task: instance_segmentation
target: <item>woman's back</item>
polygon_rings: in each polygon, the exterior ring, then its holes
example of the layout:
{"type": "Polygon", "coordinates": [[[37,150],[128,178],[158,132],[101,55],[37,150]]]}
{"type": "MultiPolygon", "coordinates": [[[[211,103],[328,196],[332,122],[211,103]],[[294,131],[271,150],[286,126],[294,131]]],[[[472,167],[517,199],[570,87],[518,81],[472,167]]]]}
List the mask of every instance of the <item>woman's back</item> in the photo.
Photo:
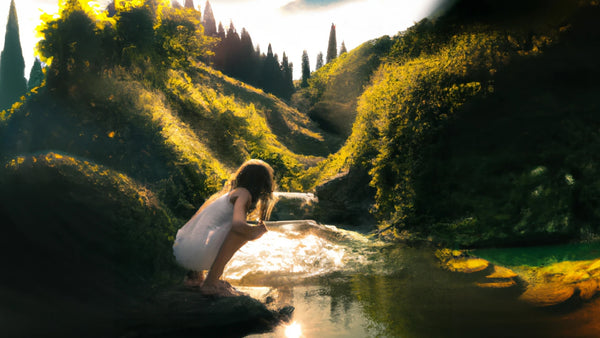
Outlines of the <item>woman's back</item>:
{"type": "Polygon", "coordinates": [[[173,246],[174,254],[178,263],[185,268],[196,271],[207,270],[214,260],[224,240],[231,228],[233,213],[233,205],[230,201],[230,195],[228,193],[219,197],[190,219],[182,228],[178,230],[176,239],[173,246]]]}

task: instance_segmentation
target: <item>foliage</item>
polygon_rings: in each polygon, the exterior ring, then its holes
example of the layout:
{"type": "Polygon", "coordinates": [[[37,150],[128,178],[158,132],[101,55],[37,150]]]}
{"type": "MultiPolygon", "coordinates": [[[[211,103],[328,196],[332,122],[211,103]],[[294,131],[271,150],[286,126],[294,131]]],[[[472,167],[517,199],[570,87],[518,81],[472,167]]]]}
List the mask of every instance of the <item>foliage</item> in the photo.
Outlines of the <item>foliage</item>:
{"type": "Polygon", "coordinates": [[[213,40],[204,35],[204,30],[200,22],[199,17],[194,11],[186,11],[176,10],[172,8],[166,8],[163,12],[161,19],[161,24],[156,30],[157,42],[162,48],[158,49],[164,53],[163,57],[169,60],[171,67],[181,67],[185,68],[191,65],[190,60],[199,60],[206,55],[209,55],[210,47],[213,40]]]}
{"type": "Polygon", "coordinates": [[[449,31],[446,21],[441,27],[436,22],[424,21],[396,37],[389,57],[372,78],[372,84],[365,90],[358,103],[358,114],[350,136],[343,148],[307,176],[322,181],[326,176],[354,166],[370,169],[372,186],[377,189],[374,211],[381,222],[380,228],[396,237],[407,230],[420,236],[453,245],[475,246],[559,241],[595,232],[595,180],[588,176],[594,170],[589,158],[573,154],[593,153],[596,146],[594,133],[583,125],[596,125],[592,112],[598,109],[588,91],[569,89],[579,80],[589,86],[589,77],[582,69],[597,69],[592,61],[598,50],[588,43],[595,38],[597,8],[581,10],[589,17],[571,17],[572,25],[529,31],[502,29],[493,26],[477,25],[454,27],[449,31]],[[567,103],[567,97],[575,98],[576,105],[567,103]],[[564,74],[561,81],[549,75],[564,74]]]}
{"type": "Polygon", "coordinates": [[[27,85],[29,90],[33,89],[33,88],[41,86],[43,82],[45,79],[45,74],[43,69],[42,68],[40,60],[36,58],[30,72],[28,83],[27,85]]]}
{"type": "Polygon", "coordinates": [[[284,51],[281,63],[279,62],[277,54],[273,53],[271,45],[269,43],[267,55],[261,54],[259,49],[254,47],[249,33],[244,27],[239,36],[232,22],[231,22],[226,34],[221,23],[216,34],[218,42],[214,48],[215,55],[211,60],[213,67],[230,76],[262,89],[266,92],[271,93],[285,100],[289,100],[295,89],[293,83],[293,65],[289,63],[284,51]]]}
{"type": "MultiPolygon", "coordinates": [[[[274,166],[281,190],[302,190],[298,174],[307,164],[316,161],[312,157],[294,154],[281,141],[312,151],[322,140],[306,117],[274,97],[204,66],[197,61],[207,55],[210,42],[192,11],[163,7],[159,2],[116,2],[111,18],[79,1],[62,2],[60,17],[49,17],[41,30],[45,37],[40,46],[43,59],[48,62],[48,81],[35,88],[10,110],[3,112],[0,134],[0,159],[29,178],[32,171],[40,180],[22,186],[22,193],[34,193],[36,182],[52,191],[59,188],[69,195],[57,205],[61,217],[77,231],[85,229],[77,220],[89,218],[72,213],[74,203],[83,211],[97,216],[93,224],[104,223],[108,226],[119,226],[118,231],[108,233],[96,244],[105,248],[110,246],[111,236],[119,236],[119,257],[125,267],[138,260],[141,278],[155,278],[154,272],[174,269],[169,251],[176,228],[182,225],[210,195],[218,191],[233,170],[250,157],[261,158],[274,166]],[[162,216],[132,204],[138,202],[113,191],[114,184],[101,179],[112,178],[137,186],[158,205],[162,216]],[[90,199],[77,197],[87,193],[90,199]],[[99,197],[103,190],[108,196],[99,197]]],[[[10,191],[20,191],[10,178],[20,174],[3,171],[0,179],[10,191]]],[[[3,216],[15,218],[14,226],[22,223],[17,216],[3,209],[3,216]]],[[[42,196],[31,201],[32,205],[43,205],[42,196]]],[[[52,221],[49,227],[61,232],[59,223],[52,221]]],[[[69,248],[76,248],[78,244],[69,242],[69,248]]],[[[125,276],[125,283],[133,281],[125,276]]]]}
{"type": "Polygon", "coordinates": [[[16,8],[13,0],[11,0],[9,13],[4,42],[4,47],[0,55],[0,111],[9,108],[25,94],[27,90],[26,80],[24,76],[25,63],[24,62],[19,36],[19,28],[16,8]]]}
{"type": "Polygon", "coordinates": [[[356,105],[358,98],[370,80],[371,76],[387,53],[392,43],[389,37],[385,36],[378,39],[366,42],[348,53],[344,53],[334,60],[312,73],[308,83],[308,87],[300,89],[292,98],[292,104],[319,124],[321,128],[330,133],[329,141],[331,152],[336,151],[350,134],[356,115],[356,105]]]}
{"type": "Polygon", "coordinates": [[[147,188],[122,173],[89,161],[53,152],[31,156],[18,156],[4,163],[0,169],[1,200],[3,207],[0,211],[5,221],[18,227],[4,227],[5,236],[21,239],[3,250],[10,251],[10,246],[36,243],[24,257],[34,256],[41,265],[48,264],[56,273],[63,272],[68,275],[70,271],[78,271],[73,280],[63,281],[69,284],[83,283],[85,279],[102,272],[113,275],[113,280],[91,280],[86,283],[108,283],[117,285],[97,285],[103,292],[108,287],[149,286],[162,280],[175,270],[172,263],[171,244],[176,223],[169,211],[147,188]],[[36,210],[36,216],[30,217],[32,210],[36,210]],[[60,259],[62,264],[58,264],[52,259],[60,259]],[[52,249],[61,244],[62,250],[52,249]]]}
{"type": "Polygon", "coordinates": [[[191,63],[210,55],[210,47],[213,42],[212,38],[206,37],[199,19],[194,11],[171,8],[168,0],[125,1],[115,1],[113,13],[98,10],[81,0],[74,0],[61,3],[60,16],[56,18],[46,15],[42,26],[38,29],[45,38],[38,43],[42,60],[50,65],[48,73],[48,86],[63,93],[77,88],[66,88],[64,83],[81,84],[116,65],[128,67],[137,67],[150,81],[161,82],[156,77],[164,68],[173,66],[188,67],[191,63]]]}

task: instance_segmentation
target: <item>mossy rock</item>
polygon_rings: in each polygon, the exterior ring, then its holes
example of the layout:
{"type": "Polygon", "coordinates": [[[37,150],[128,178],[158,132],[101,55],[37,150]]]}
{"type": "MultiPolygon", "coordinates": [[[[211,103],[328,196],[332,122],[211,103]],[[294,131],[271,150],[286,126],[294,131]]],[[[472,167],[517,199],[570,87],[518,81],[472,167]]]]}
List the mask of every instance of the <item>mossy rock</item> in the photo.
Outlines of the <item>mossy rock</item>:
{"type": "Polygon", "coordinates": [[[488,261],[480,258],[462,257],[461,258],[451,259],[445,263],[446,268],[450,271],[454,272],[467,273],[473,273],[482,271],[488,268],[490,264],[488,261]]]}
{"type": "Polygon", "coordinates": [[[525,292],[519,297],[519,299],[537,307],[542,307],[555,306],[565,302],[574,296],[576,289],[575,287],[557,283],[535,285],[527,288],[525,292]]]}

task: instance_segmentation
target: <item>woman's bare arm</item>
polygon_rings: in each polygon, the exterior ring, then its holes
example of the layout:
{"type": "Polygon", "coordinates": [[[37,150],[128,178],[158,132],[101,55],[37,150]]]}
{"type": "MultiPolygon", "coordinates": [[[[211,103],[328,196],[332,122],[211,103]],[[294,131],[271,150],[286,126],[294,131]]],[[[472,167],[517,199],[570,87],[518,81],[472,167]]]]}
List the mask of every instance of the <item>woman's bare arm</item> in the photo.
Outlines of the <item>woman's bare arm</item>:
{"type": "Polygon", "coordinates": [[[266,226],[261,222],[256,226],[249,225],[246,221],[246,215],[251,202],[251,196],[248,190],[243,188],[239,188],[232,192],[231,199],[234,204],[232,227],[232,231],[233,231],[249,240],[254,240],[262,236],[267,230],[266,226]]]}

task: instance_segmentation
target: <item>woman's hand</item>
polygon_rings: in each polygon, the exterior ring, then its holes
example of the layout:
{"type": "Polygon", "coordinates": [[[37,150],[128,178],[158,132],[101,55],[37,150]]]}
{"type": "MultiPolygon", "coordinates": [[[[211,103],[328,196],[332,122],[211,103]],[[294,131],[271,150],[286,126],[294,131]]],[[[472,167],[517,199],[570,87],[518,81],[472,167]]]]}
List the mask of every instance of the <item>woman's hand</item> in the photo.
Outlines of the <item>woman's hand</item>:
{"type": "Polygon", "coordinates": [[[264,222],[265,221],[260,220],[257,225],[253,227],[253,240],[260,238],[261,236],[265,234],[268,230],[264,222]]]}

